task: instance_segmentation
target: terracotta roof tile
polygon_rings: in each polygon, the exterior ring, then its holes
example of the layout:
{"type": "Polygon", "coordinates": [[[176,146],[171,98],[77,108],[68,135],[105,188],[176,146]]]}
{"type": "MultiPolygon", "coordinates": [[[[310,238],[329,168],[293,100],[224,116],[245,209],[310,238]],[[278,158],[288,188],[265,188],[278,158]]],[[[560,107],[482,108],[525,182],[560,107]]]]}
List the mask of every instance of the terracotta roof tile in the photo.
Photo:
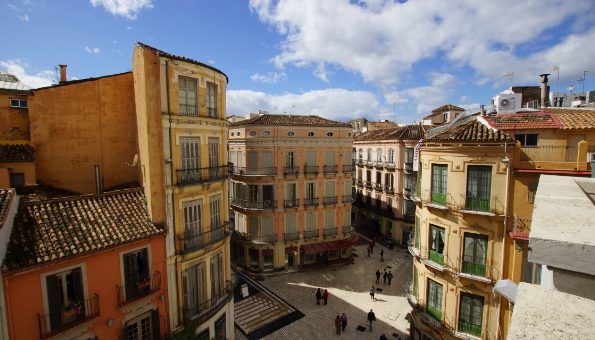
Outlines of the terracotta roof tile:
{"type": "Polygon", "coordinates": [[[342,127],[353,128],[350,124],[326,119],[315,115],[286,115],[264,114],[259,116],[230,124],[230,126],[235,127],[250,125],[270,125],[293,126],[309,126],[332,127],[342,127]]]}
{"type": "Polygon", "coordinates": [[[392,140],[415,140],[424,139],[426,132],[431,127],[425,126],[416,125],[408,125],[404,127],[400,127],[389,129],[385,129],[368,131],[354,138],[354,142],[363,141],[369,141],[392,140]]]}
{"type": "Polygon", "coordinates": [[[425,142],[476,142],[489,143],[493,142],[497,143],[506,141],[510,142],[514,142],[514,139],[510,136],[501,131],[489,127],[473,118],[472,121],[462,124],[454,126],[435,135],[427,139],[425,142]]]}
{"type": "Polygon", "coordinates": [[[1,228],[7,215],[10,205],[11,200],[15,197],[15,193],[14,189],[0,189],[0,228],[1,228]]]}
{"type": "Polygon", "coordinates": [[[427,119],[440,114],[446,111],[465,111],[465,109],[451,104],[447,104],[432,110],[430,114],[422,118],[427,119]]]}
{"type": "Polygon", "coordinates": [[[146,238],[165,232],[150,221],[142,188],[137,188],[100,194],[75,196],[49,200],[25,202],[21,204],[9,242],[3,270],[12,270],[89,253],[146,238]]]}
{"type": "Polygon", "coordinates": [[[595,129],[595,108],[569,108],[554,107],[550,108],[545,108],[544,111],[554,115],[558,118],[561,123],[563,129],[595,129]]]}
{"type": "Polygon", "coordinates": [[[25,144],[0,144],[0,162],[13,162],[34,161],[36,154],[34,149],[31,145],[25,144]]]}
{"type": "Polygon", "coordinates": [[[367,125],[368,131],[374,130],[385,129],[389,129],[398,127],[400,126],[396,123],[392,122],[388,121],[390,122],[368,122],[367,125]]]}
{"type": "Polygon", "coordinates": [[[498,129],[507,130],[534,129],[544,129],[561,128],[562,126],[559,119],[554,114],[542,112],[529,112],[527,113],[522,113],[500,114],[485,117],[486,121],[493,127],[498,129]]]}

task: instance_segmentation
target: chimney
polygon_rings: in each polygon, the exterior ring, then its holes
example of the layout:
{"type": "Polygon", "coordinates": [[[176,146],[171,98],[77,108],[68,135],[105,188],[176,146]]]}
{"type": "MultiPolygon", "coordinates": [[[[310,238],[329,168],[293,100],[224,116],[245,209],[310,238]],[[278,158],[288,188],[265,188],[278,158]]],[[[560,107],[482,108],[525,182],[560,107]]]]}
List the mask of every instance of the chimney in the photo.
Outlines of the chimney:
{"type": "Polygon", "coordinates": [[[480,105],[480,114],[481,116],[485,116],[486,114],[485,106],[484,105],[480,105]]]}
{"type": "Polygon", "coordinates": [[[67,80],[67,75],[66,73],[67,69],[67,65],[63,64],[61,64],[59,65],[60,69],[60,75],[59,84],[65,83],[67,80]]]}
{"type": "Polygon", "coordinates": [[[545,73],[544,74],[540,74],[541,80],[541,108],[543,108],[547,107],[548,101],[548,79],[547,77],[551,74],[545,73]]]}

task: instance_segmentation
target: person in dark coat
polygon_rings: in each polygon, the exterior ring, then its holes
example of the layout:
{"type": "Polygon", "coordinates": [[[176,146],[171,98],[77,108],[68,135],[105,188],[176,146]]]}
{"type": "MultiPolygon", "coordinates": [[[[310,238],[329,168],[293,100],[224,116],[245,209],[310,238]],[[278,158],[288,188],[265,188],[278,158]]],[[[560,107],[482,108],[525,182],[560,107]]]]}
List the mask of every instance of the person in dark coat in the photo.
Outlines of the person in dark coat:
{"type": "Polygon", "coordinates": [[[367,316],[367,319],[369,323],[369,329],[371,333],[372,331],[372,324],[376,319],[375,315],[372,309],[371,309],[367,316]]]}
{"type": "Polygon", "coordinates": [[[371,249],[368,245],[367,249],[368,257],[370,257],[371,253],[371,249]]]}
{"type": "Polygon", "coordinates": [[[374,296],[375,294],[375,288],[373,285],[372,288],[370,290],[370,295],[372,300],[374,301],[376,300],[374,296]]]}
{"type": "Polygon", "coordinates": [[[388,340],[385,334],[386,333],[382,333],[379,339],[380,340],[388,340]]]}
{"type": "Polygon", "coordinates": [[[386,269],[383,274],[383,278],[384,284],[386,284],[387,278],[387,274],[388,276],[386,269]]]}
{"type": "Polygon", "coordinates": [[[339,314],[337,314],[335,319],[336,333],[340,335],[341,333],[341,318],[339,314]]]}
{"type": "Polygon", "coordinates": [[[345,313],[344,312],[341,316],[341,320],[342,330],[344,333],[347,325],[347,317],[345,313]]]}
{"type": "Polygon", "coordinates": [[[381,275],[380,271],[378,270],[380,269],[377,269],[376,274],[376,284],[379,284],[379,279],[381,275]]]}
{"type": "Polygon", "coordinates": [[[393,277],[392,271],[391,273],[389,270],[387,277],[388,281],[388,285],[391,285],[391,281],[393,277]]]}
{"type": "Polygon", "coordinates": [[[325,289],[323,295],[324,305],[327,305],[329,294],[327,290],[328,289],[325,289]]]}
{"type": "Polygon", "coordinates": [[[316,295],[316,300],[318,305],[320,305],[320,301],[322,298],[322,293],[320,288],[318,288],[315,295],[316,295]]]}
{"type": "Polygon", "coordinates": [[[370,243],[370,247],[369,245],[372,255],[373,253],[374,243],[371,241],[370,243]]]}
{"type": "Polygon", "coordinates": [[[381,249],[380,256],[380,261],[383,262],[384,262],[384,258],[383,257],[384,253],[383,249],[381,249]]]}

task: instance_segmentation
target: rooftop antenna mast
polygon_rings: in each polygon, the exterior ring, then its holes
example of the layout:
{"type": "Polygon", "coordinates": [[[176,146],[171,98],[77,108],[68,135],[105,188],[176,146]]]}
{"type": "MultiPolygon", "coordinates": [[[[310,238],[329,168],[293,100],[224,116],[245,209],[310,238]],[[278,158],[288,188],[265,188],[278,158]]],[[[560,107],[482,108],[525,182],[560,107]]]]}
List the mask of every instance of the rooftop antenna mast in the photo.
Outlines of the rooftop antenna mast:
{"type": "Polygon", "coordinates": [[[512,71],[511,71],[507,73],[502,76],[504,78],[509,78],[510,87],[512,87],[513,80],[514,76],[514,72],[512,71]]]}
{"type": "Polygon", "coordinates": [[[589,72],[585,70],[584,72],[583,70],[583,76],[578,79],[577,81],[581,83],[582,83],[582,94],[585,94],[585,87],[586,73],[589,72]]]}
{"type": "Polygon", "coordinates": [[[554,73],[555,71],[557,76],[556,87],[556,96],[558,96],[559,90],[559,70],[560,70],[558,65],[554,65],[552,68],[552,70],[554,73]]]}

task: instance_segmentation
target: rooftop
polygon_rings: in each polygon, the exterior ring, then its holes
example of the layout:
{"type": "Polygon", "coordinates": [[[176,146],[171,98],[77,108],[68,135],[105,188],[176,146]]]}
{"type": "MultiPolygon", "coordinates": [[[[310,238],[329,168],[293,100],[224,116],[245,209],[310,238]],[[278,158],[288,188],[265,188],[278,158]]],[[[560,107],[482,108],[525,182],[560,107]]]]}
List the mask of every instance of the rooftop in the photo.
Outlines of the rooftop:
{"type": "Polygon", "coordinates": [[[91,253],[160,234],[165,232],[150,221],[143,188],[131,189],[98,194],[74,196],[40,201],[23,202],[16,217],[5,260],[2,267],[2,271],[9,271],[91,253]]]}
{"type": "Polygon", "coordinates": [[[403,127],[399,127],[388,129],[374,130],[368,131],[358,136],[353,140],[356,142],[370,141],[391,140],[418,140],[424,138],[426,132],[431,127],[427,126],[416,125],[408,125],[403,127]]]}
{"type": "Polygon", "coordinates": [[[587,339],[592,338],[595,331],[595,301],[535,285],[520,282],[509,329],[507,340],[526,339],[587,339]]]}
{"type": "Polygon", "coordinates": [[[562,125],[557,117],[553,113],[535,112],[529,112],[525,113],[521,113],[501,114],[486,116],[484,118],[493,128],[505,130],[536,129],[543,129],[562,128],[562,125]]]}
{"type": "Polygon", "coordinates": [[[510,142],[514,143],[514,139],[508,135],[481,122],[480,118],[471,117],[471,120],[467,122],[463,121],[459,125],[455,124],[425,140],[425,142],[437,143],[460,142],[501,143],[506,142],[510,142]]]}
{"type": "Polygon", "coordinates": [[[30,87],[24,84],[15,76],[9,73],[4,72],[0,72],[0,90],[21,91],[30,91],[31,89],[30,87]]]}
{"type": "Polygon", "coordinates": [[[8,213],[8,212],[10,205],[11,200],[15,197],[15,193],[14,189],[1,189],[0,187],[0,228],[1,228],[8,213]]]}
{"type": "Polygon", "coordinates": [[[529,261],[568,270],[595,275],[595,213],[594,199],[595,195],[595,178],[572,177],[548,175],[541,175],[535,198],[529,242],[529,261]]]}
{"type": "Polygon", "coordinates": [[[342,127],[353,128],[350,124],[326,119],[315,115],[288,115],[264,114],[256,117],[240,121],[230,124],[230,127],[237,127],[249,125],[267,125],[296,126],[307,126],[330,127],[342,127]]]}
{"type": "Polygon", "coordinates": [[[13,162],[34,161],[36,156],[34,148],[28,144],[0,144],[0,162],[13,162]]]}
{"type": "Polygon", "coordinates": [[[367,125],[368,130],[390,129],[391,128],[399,127],[400,126],[396,123],[389,121],[381,121],[377,122],[368,122],[367,125]]]}
{"type": "Polygon", "coordinates": [[[562,125],[561,129],[595,129],[595,108],[573,108],[551,107],[543,110],[548,113],[552,113],[557,116],[562,125]]]}
{"type": "Polygon", "coordinates": [[[465,109],[451,104],[447,104],[442,106],[441,106],[431,111],[431,114],[430,114],[426,116],[422,118],[424,119],[428,119],[432,117],[440,114],[447,111],[465,111],[465,109]]]}

